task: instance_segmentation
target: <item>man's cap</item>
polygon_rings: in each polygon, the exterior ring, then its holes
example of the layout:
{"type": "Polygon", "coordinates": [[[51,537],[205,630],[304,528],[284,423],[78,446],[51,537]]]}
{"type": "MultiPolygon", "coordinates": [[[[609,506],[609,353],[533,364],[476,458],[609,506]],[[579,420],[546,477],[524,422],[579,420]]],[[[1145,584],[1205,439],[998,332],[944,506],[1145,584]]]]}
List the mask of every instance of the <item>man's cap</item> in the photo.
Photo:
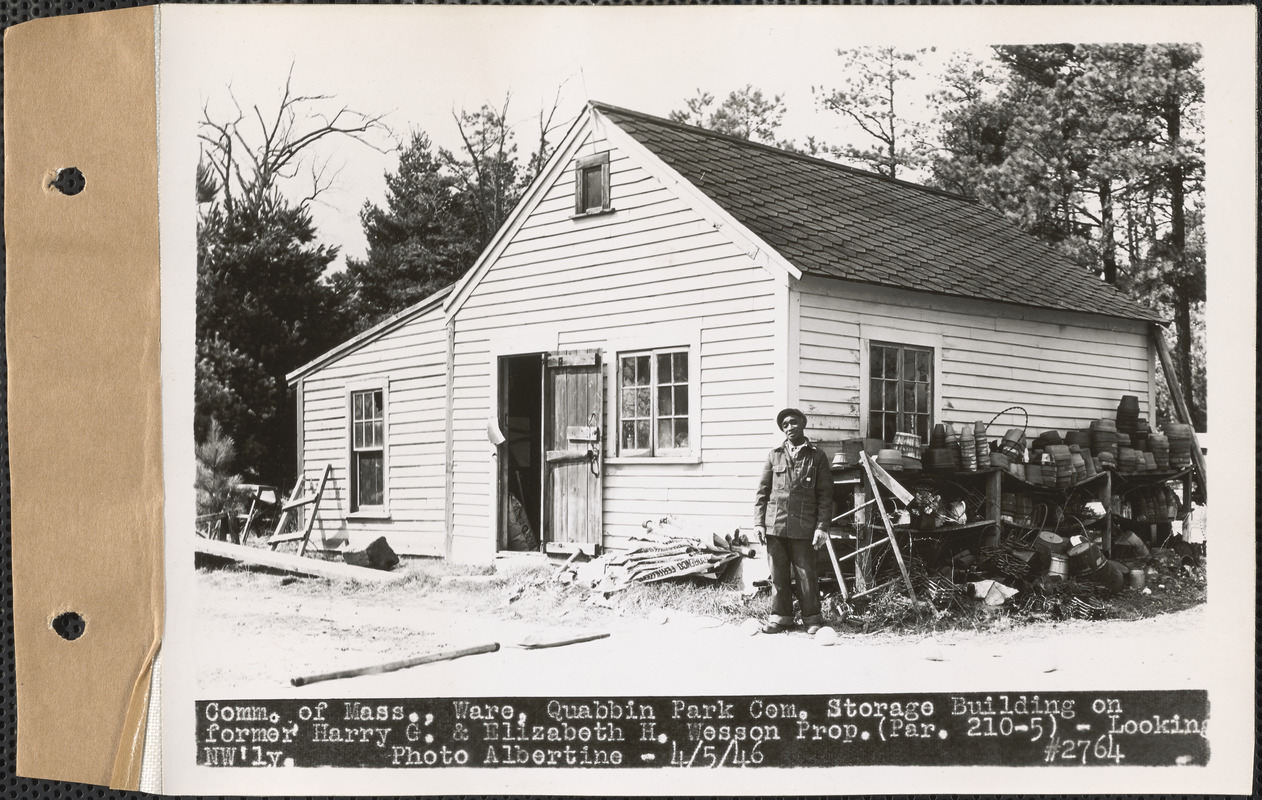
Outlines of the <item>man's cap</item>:
{"type": "Polygon", "coordinates": [[[778,413],[776,419],[777,428],[782,428],[786,417],[791,416],[797,416],[802,420],[804,428],[807,422],[807,417],[803,412],[795,408],[785,408],[778,413]]]}

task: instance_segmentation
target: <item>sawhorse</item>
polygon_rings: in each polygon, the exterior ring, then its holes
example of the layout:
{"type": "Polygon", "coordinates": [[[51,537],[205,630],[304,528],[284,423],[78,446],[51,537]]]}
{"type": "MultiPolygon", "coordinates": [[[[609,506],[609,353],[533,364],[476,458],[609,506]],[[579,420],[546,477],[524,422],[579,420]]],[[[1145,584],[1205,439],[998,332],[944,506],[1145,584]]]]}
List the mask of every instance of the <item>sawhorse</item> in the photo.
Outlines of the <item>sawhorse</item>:
{"type": "Polygon", "coordinates": [[[846,602],[873,593],[896,582],[896,578],[852,594],[848,589],[841,567],[841,562],[858,557],[862,553],[887,543],[893,553],[908,595],[916,609],[918,618],[920,613],[914,588],[894,535],[893,529],[880,492],[882,484],[901,502],[909,503],[913,496],[878,464],[870,460],[866,453],[860,453],[860,459],[872,497],[868,501],[833,519],[834,523],[871,505],[875,505],[886,533],[885,537],[857,547],[854,551],[838,558],[829,535],[824,538],[838,582],[842,598],[846,602]]]}
{"type": "Polygon", "coordinates": [[[301,541],[298,555],[304,556],[317,514],[319,503],[332,472],[332,465],[328,464],[325,468],[315,493],[309,496],[304,497],[305,478],[300,477],[289,499],[283,504],[280,517],[273,535],[269,538],[267,544],[274,551],[279,544],[292,541],[301,541]],[[301,532],[282,533],[292,511],[308,505],[312,506],[306,517],[306,523],[301,532]]]}

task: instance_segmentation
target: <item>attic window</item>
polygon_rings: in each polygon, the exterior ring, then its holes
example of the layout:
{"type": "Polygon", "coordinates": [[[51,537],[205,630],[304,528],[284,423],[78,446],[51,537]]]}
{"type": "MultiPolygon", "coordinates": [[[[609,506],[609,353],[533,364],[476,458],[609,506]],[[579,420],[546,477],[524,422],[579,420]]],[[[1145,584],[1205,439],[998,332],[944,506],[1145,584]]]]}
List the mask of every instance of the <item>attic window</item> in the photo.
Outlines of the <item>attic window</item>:
{"type": "Polygon", "coordinates": [[[611,210],[609,185],[610,181],[609,164],[609,153],[605,152],[579,159],[576,163],[575,176],[575,215],[597,214],[611,210]]]}

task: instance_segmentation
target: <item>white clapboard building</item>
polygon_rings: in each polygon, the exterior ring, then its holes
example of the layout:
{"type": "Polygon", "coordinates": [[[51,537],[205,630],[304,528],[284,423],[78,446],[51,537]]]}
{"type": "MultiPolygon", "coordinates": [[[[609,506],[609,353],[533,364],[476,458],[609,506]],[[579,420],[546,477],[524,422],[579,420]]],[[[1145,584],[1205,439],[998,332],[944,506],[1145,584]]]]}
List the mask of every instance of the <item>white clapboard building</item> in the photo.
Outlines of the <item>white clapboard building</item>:
{"type": "Polygon", "coordinates": [[[486,562],[508,547],[509,515],[523,511],[544,542],[563,547],[621,548],[645,520],[671,514],[723,530],[752,523],[753,493],[767,450],[780,440],[774,413],[787,405],[810,415],[808,434],[831,453],[846,439],[914,431],[926,438],[934,422],[973,423],[1016,403],[1028,411],[1030,430],[1079,428],[1114,411],[1123,393],[1140,397],[1141,413],[1153,416],[1155,361],[1149,332],[1159,315],[1131,300],[990,209],[963,197],[595,102],[579,118],[505,224],[461,281],[291,373],[298,403],[300,470],[314,480],[331,464],[333,477],[319,509],[313,544],[335,547],[383,535],[398,552],[486,562]]]}

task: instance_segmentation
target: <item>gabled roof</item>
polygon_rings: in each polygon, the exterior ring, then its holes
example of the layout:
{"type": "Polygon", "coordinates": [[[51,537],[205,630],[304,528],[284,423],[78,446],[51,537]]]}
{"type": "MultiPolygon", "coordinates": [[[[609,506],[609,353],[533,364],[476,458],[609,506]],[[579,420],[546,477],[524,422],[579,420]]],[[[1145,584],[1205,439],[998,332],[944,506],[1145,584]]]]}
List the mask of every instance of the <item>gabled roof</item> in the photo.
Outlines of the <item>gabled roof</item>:
{"type": "Polygon", "coordinates": [[[575,119],[542,168],[473,264],[456,284],[444,307],[447,323],[451,321],[476,287],[485,276],[491,265],[537,206],[551,183],[562,173],[592,122],[592,114],[589,110],[575,119]]]}
{"type": "Polygon", "coordinates": [[[378,339],[426,312],[441,310],[441,303],[454,287],[449,285],[386,319],[352,338],[340,344],[286,375],[287,384],[291,385],[312,372],[357,350],[367,344],[378,339]]]}
{"type": "Polygon", "coordinates": [[[592,103],[592,107],[680,174],[803,273],[898,288],[1046,308],[1159,322],[1160,315],[1132,300],[991,209],[965,197],[604,104],[592,103]]]}

